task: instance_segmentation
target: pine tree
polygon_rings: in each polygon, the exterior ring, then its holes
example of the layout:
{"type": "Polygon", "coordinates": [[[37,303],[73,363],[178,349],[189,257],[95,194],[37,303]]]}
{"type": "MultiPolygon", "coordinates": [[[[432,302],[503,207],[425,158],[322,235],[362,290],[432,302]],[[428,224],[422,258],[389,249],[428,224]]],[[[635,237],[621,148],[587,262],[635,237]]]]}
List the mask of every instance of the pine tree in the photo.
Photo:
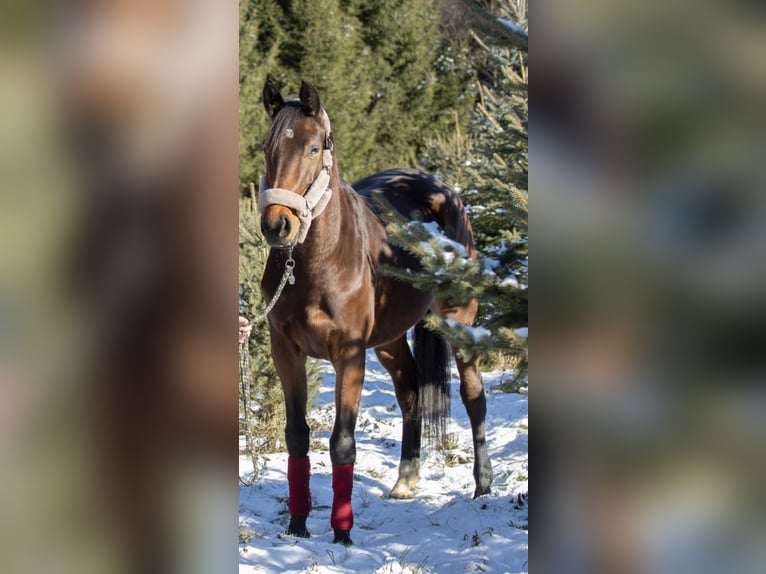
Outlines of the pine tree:
{"type": "Polygon", "coordinates": [[[262,172],[261,141],[268,127],[268,119],[262,108],[260,94],[267,74],[272,74],[286,91],[297,90],[302,78],[310,82],[319,90],[323,105],[329,113],[336,139],[336,151],[343,175],[349,182],[379,170],[400,166],[414,166],[429,140],[454,126],[456,111],[461,125],[467,120],[470,101],[466,90],[470,75],[440,34],[438,4],[433,0],[332,0],[268,2],[264,0],[243,0],[240,4],[240,103],[240,165],[241,189],[246,190],[250,181],[257,182],[262,172]]]}
{"type": "MultiPolygon", "coordinates": [[[[476,261],[467,260],[459,248],[453,247],[431,227],[420,224],[407,224],[399,218],[388,228],[394,240],[420,257],[424,264],[424,271],[413,276],[401,275],[419,286],[456,301],[475,296],[481,303],[479,328],[469,329],[446,323],[437,317],[430,318],[431,325],[441,331],[466,354],[497,352],[516,356],[519,360],[518,375],[526,376],[527,338],[523,328],[527,326],[528,244],[528,114],[526,53],[511,42],[493,34],[482,35],[472,30],[470,34],[473,44],[471,59],[477,71],[477,104],[467,135],[457,131],[453,138],[437,140],[423,160],[426,168],[436,172],[461,194],[473,224],[479,255],[476,261]]],[[[494,23],[498,17],[526,24],[525,4],[507,1],[493,3],[497,11],[490,18],[494,23]]]]}
{"type": "Polygon", "coordinates": [[[257,186],[263,171],[263,155],[261,149],[261,142],[268,129],[269,119],[264,112],[261,98],[268,71],[277,66],[278,56],[285,37],[285,33],[279,21],[280,11],[276,3],[271,0],[242,0],[239,4],[240,13],[239,70],[239,136],[240,194],[246,196],[251,181],[257,186]]]}
{"type": "Polygon", "coordinates": [[[364,158],[369,172],[401,165],[415,165],[427,139],[451,127],[455,111],[467,118],[469,101],[466,95],[466,88],[470,75],[459,65],[448,65],[450,45],[440,37],[438,6],[431,0],[377,0],[349,3],[349,9],[361,22],[364,41],[371,51],[376,73],[374,80],[374,96],[368,109],[371,129],[375,132],[375,147],[372,154],[364,158]]]}

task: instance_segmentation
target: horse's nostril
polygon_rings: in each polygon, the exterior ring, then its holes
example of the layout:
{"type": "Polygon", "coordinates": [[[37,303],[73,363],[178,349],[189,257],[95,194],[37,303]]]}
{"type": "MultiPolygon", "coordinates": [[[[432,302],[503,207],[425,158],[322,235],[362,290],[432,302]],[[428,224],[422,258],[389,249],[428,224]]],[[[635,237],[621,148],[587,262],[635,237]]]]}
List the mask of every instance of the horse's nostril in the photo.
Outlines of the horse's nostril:
{"type": "Polygon", "coordinates": [[[270,235],[271,231],[270,225],[269,227],[264,217],[264,219],[262,219],[260,223],[261,231],[262,232],[264,236],[268,237],[270,235]]]}
{"type": "Polygon", "coordinates": [[[291,229],[291,225],[289,220],[287,216],[282,216],[280,219],[280,223],[279,236],[283,238],[289,236],[291,229]]]}
{"type": "Polygon", "coordinates": [[[264,217],[261,221],[261,231],[270,243],[282,243],[290,236],[292,229],[292,224],[289,217],[286,215],[282,215],[270,220],[264,217]]]}

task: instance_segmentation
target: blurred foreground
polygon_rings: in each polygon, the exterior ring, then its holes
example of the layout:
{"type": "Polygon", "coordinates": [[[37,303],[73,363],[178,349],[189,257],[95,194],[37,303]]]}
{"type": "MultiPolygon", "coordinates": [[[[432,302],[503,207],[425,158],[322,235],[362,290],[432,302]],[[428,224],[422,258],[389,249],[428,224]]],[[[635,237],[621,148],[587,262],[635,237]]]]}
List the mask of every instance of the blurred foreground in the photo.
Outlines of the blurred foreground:
{"type": "Polygon", "coordinates": [[[59,1],[38,14],[33,3],[14,2],[3,7],[0,150],[0,535],[2,572],[222,572],[236,569],[237,345],[234,327],[237,316],[237,3],[200,0],[185,2],[112,0],[105,2],[59,1]]]}
{"type": "Polygon", "coordinates": [[[766,212],[763,111],[766,94],[766,25],[762,8],[752,3],[667,3],[547,3],[534,14],[536,36],[530,50],[532,75],[531,168],[533,280],[531,378],[532,421],[545,427],[544,437],[534,432],[534,528],[531,567],[542,572],[665,573],[763,572],[766,564],[766,520],[763,492],[766,476],[766,212]]]}

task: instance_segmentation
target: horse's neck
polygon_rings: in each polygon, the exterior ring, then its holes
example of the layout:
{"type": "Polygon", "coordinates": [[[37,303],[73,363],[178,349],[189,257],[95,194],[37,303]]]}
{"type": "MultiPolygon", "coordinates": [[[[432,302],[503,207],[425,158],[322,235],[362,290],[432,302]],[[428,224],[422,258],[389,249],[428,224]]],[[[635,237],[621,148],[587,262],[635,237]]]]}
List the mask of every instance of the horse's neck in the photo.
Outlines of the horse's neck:
{"type": "Polygon", "coordinates": [[[351,266],[355,260],[364,261],[369,246],[368,235],[368,213],[364,203],[350,185],[337,178],[333,178],[331,185],[333,194],[327,206],[312,224],[302,250],[302,257],[307,258],[315,267],[320,267],[329,260],[338,261],[339,256],[344,258],[344,264],[351,266]]]}

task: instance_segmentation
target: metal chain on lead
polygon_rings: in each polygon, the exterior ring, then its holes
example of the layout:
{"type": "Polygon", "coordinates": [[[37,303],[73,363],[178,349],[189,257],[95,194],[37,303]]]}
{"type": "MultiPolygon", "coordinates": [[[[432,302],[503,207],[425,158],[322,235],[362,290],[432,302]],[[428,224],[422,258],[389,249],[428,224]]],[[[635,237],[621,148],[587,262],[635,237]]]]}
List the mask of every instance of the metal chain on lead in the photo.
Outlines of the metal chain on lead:
{"type": "Polygon", "coordinates": [[[250,406],[250,368],[248,346],[248,341],[246,340],[240,344],[239,353],[239,373],[242,397],[242,415],[241,420],[245,423],[250,406]]]}
{"type": "Polygon", "coordinates": [[[290,249],[288,253],[288,258],[285,263],[285,271],[274,295],[264,311],[263,311],[253,319],[253,322],[257,322],[266,318],[268,314],[274,307],[287,284],[294,285],[295,283],[295,277],[293,273],[295,265],[295,261],[292,257],[292,249],[290,249]]]}

